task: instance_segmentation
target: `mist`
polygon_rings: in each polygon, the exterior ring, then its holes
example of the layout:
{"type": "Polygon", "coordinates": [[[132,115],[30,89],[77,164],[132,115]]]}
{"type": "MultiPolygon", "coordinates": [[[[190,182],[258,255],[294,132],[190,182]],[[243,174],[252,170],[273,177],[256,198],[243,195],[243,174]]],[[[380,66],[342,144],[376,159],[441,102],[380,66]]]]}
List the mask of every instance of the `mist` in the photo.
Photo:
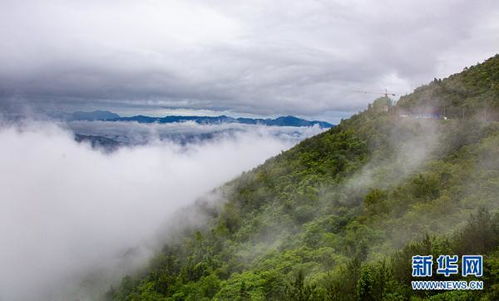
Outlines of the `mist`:
{"type": "Polygon", "coordinates": [[[397,185],[426,165],[427,161],[434,157],[437,149],[441,144],[441,140],[443,135],[442,130],[438,123],[434,120],[406,119],[399,119],[383,131],[384,136],[373,139],[375,144],[386,143],[389,147],[389,153],[383,152],[379,152],[376,145],[371,145],[370,148],[373,154],[373,158],[351,177],[346,182],[344,185],[347,191],[366,191],[371,188],[375,187],[385,189],[397,185]]]}
{"type": "Polygon", "coordinates": [[[228,180],[261,163],[266,159],[293,145],[294,141],[281,139],[262,130],[242,132],[212,140],[182,146],[165,141],[134,147],[120,148],[111,154],[93,150],[89,144],[75,142],[71,131],[49,122],[31,122],[21,125],[0,127],[0,184],[0,300],[87,300],[101,294],[126,273],[144,264],[157,246],[157,230],[179,210],[228,180]]]}

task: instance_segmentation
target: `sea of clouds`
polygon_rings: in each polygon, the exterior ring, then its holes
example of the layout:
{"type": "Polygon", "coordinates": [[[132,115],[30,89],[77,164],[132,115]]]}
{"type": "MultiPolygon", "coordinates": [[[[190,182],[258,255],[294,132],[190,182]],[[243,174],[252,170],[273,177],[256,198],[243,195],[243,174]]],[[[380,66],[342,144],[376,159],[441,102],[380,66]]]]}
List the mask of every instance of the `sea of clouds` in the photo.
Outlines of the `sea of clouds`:
{"type": "Polygon", "coordinates": [[[292,129],[265,127],[241,127],[211,139],[200,140],[182,145],[170,139],[158,139],[167,132],[211,132],[228,130],[226,124],[216,127],[193,124],[173,125],[145,125],[126,123],[83,122],[72,126],[44,121],[24,121],[0,125],[0,300],[92,300],[133,269],[144,265],[156,249],[158,229],[181,209],[225,182],[262,163],[268,158],[294,145],[297,141],[321,131],[315,128],[292,129]],[[111,153],[92,148],[89,143],[74,141],[74,131],[83,132],[87,134],[114,135],[124,132],[128,136],[150,137],[138,145],[121,147],[111,153]]]}

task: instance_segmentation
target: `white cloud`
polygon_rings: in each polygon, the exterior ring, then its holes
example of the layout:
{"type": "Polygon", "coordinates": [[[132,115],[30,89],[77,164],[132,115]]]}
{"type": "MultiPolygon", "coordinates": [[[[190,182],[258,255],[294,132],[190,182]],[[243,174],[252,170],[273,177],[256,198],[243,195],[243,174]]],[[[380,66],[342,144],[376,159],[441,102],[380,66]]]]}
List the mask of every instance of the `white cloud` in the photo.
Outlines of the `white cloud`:
{"type": "Polygon", "coordinates": [[[83,276],[95,273],[89,278],[106,286],[110,277],[119,276],[137,260],[147,257],[149,244],[155,231],[179,208],[188,204],[217,186],[261,162],[291,145],[262,132],[246,132],[234,137],[181,148],[177,145],[161,143],[128,149],[122,149],[110,155],[93,150],[88,145],[75,143],[71,134],[54,125],[43,123],[37,123],[21,127],[9,127],[0,129],[0,184],[0,300],[67,300],[64,291],[85,286],[83,276]],[[131,249],[134,256],[124,256],[131,249]]]}

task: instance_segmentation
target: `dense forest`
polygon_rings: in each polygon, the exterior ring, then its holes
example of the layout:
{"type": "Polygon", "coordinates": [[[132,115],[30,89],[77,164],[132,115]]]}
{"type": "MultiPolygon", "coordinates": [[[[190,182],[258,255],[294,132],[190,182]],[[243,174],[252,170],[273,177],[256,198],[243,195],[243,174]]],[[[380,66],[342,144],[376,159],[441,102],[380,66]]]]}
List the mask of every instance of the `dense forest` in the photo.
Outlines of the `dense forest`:
{"type": "MultiPolygon", "coordinates": [[[[392,300],[499,300],[499,55],[444,79],[436,79],[402,98],[394,105],[387,99],[381,98],[368,108],[319,135],[306,140],[214,191],[212,196],[199,200],[193,210],[205,216],[206,222],[198,226],[191,225],[169,236],[163,248],[144,270],[123,278],[119,286],[111,288],[106,295],[107,300],[392,300]],[[437,255],[444,254],[484,254],[484,289],[477,291],[413,291],[411,285],[411,257],[418,254],[437,255]],[[418,116],[430,112],[431,116],[418,116]]],[[[427,280],[443,280],[443,276],[435,274],[427,280]]],[[[453,275],[444,280],[461,280],[461,275],[453,275]]]]}

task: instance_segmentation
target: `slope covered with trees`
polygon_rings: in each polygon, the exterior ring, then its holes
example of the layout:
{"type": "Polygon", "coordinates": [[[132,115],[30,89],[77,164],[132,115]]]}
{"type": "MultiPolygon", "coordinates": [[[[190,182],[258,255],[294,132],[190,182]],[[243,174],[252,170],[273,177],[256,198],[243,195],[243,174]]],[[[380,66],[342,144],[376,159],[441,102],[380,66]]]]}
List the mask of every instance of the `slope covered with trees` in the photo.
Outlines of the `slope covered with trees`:
{"type": "MultiPolygon", "coordinates": [[[[216,192],[221,201],[213,203],[197,203],[209,218],[203,227],[189,227],[174,239],[170,239],[145,270],[124,278],[120,286],[109,290],[106,297],[110,300],[413,300],[499,300],[499,124],[496,119],[499,106],[499,55],[443,80],[436,80],[401,98],[397,105],[386,111],[371,108],[343,121],[336,127],[304,141],[227,184],[216,192]],[[420,254],[437,256],[441,254],[484,254],[484,291],[413,291],[411,287],[411,257],[420,254]],[[417,112],[432,107],[448,119],[402,117],[402,112],[417,112]]],[[[445,279],[462,279],[457,275],[445,279]]],[[[444,279],[434,273],[433,279],[444,279]]]]}

